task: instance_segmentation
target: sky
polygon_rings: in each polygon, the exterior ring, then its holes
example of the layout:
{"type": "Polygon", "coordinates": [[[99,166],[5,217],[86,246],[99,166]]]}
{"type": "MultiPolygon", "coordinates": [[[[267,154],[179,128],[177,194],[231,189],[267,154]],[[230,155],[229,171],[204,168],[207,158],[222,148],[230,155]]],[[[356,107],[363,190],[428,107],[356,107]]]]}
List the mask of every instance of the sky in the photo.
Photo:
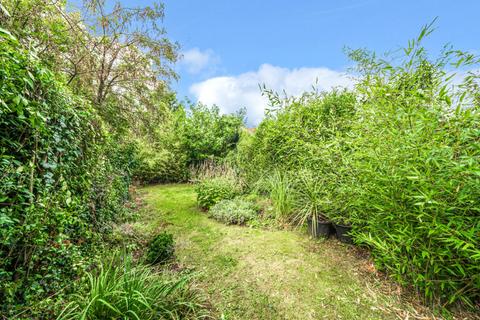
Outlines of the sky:
{"type": "MultiPolygon", "coordinates": [[[[351,86],[352,81],[346,74],[352,64],[344,54],[343,47],[366,48],[380,53],[401,48],[417,35],[422,27],[437,17],[436,30],[425,43],[430,52],[435,53],[445,44],[449,43],[458,49],[480,53],[480,0],[405,0],[401,1],[371,0],[304,0],[290,1],[282,0],[232,1],[210,0],[164,0],[166,12],[164,24],[170,39],[180,44],[182,57],[175,69],[180,76],[179,81],[172,83],[172,88],[176,90],[180,99],[186,97],[193,101],[200,101],[208,105],[217,104],[224,113],[230,113],[242,107],[247,108],[247,125],[256,126],[262,119],[267,102],[260,92],[259,83],[278,91],[284,90],[294,96],[308,89],[316,82],[319,89],[328,89],[338,86],[351,86]]],[[[126,5],[149,5],[149,0],[121,0],[126,5]]]]}

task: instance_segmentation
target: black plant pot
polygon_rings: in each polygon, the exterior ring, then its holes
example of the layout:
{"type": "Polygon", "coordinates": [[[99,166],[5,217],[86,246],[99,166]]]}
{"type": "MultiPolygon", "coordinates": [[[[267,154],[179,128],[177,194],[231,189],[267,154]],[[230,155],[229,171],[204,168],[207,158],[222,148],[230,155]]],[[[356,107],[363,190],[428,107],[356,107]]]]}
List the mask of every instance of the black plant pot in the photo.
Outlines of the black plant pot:
{"type": "Polygon", "coordinates": [[[334,235],[334,230],[333,226],[331,222],[323,221],[319,221],[317,218],[316,225],[316,229],[314,224],[313,223],[312,219],[308,219],[307,223],[308,225],[308,232],[312,237],[317,238],[329,238],[333,233],[334,235]]]}
{"type": "Polygon", "coordinates": [[[338,239],[342,242],[352,244],[353,242],[353,240],[349,233],[353,227],[346,225],[335,224],[334,226],[336,231],[336,235],[338,239]]]}

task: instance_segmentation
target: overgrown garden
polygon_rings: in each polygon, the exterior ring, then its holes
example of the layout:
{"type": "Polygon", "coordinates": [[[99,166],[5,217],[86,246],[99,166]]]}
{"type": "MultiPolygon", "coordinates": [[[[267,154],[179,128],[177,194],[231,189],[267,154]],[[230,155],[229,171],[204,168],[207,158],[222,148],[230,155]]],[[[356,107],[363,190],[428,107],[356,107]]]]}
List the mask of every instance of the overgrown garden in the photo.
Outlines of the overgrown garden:
{"type": "MultiPolygon", "coordinates": [[[[264,198],[269,199],[271,208],[263,218],[299,226],[308,224],[312,234],[329,236],[333,223],[341,239],[369,249],[378,268],[417,292],[430,304],[447,307],[458,302],[472,308],[478,307],[480,282],[480,230],[479,125],[478,60],[475,56],[446,47],[437,59],[431,58],[421,44],[434,28],[429,24],[400,54],[395,51],[395,59],[389,57],[381,58],[366,50],[348,50],[348,55],[358,64],[354,72],[359,80],[353,90],[340,89],[329,92],[309,92],[300,97],[282,97],[268,89],[263,92],[271,102],[269,113],[253,134],[245,132],[234,153],[228,160],[236,174],[203,179],[198,188],[199,205],[211,207],[213,200],[234,198],[240,188],[256,202],[264,198]]],[[[243,210],[235,201],[228,205],[238,207],[229,210],[233,219],[243,210]]],[[[214,218],[226,205],[224,200],[211,209],[214,218]]]]}
{"type": "Polygon", "coordinates": [[[178,78],[172,67],[178,58],[179,45],[170,41],[162,25],[164,9],[161,3],[139,8],[109,7],[102,1],[85,1],[83,10],[67,10],[65,1],[9,0],[0,3],[0,312],[1,318],[118,319],[195,319],[209,317],[208,302],[190,283],[192,275],[170,269],[174,261],[175,243],[171,235],[163,232],[133,239],[117,232],[118,226],[137,218],[134,184],[194,182],[198,205],[208,216],[223,223],[272,228],[306,227],[314,237],[341,231],[339,238],[369,252],[377,268],[422,298],[423,302],[446,314],[455,309],[478,311],[480,300],[480,102],[478,56],[447,47],[434,59],[421,45],[432,31],[430,24],[395,57],[381,57],[365,50],[346,50],[357,67],[351,71],[357,82],[353,89],[338,88],[328,92],[310,91],[299,97],[283,97],[265,87],[262,91],[271,103],[264,120],[253,132],[244,128],[244,111],[224,116],[218,107],[180,102],[169,87],[169,81],[178,78]]]}

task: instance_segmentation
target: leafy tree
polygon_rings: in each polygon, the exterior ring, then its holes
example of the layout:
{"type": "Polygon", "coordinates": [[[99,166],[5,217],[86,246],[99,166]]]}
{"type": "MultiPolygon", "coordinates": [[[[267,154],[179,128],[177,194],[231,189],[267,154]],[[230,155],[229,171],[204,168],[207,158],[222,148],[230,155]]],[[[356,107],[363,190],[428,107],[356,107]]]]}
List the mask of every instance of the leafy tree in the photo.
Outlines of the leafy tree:
{"type": "Polygon", "coordinates": [[[189,109],[180,108],[177,112],[178,116],[177,121],[177,133],[181,141],[182,148],[187,154],[187,161],[188,165],[197,164],[207,159],[218,159],[226,157],[229,152],[234,149],[239,139],[240,132],[244,119],[244,111],[240,110],[237,114],[222,115],[218,106],[207,107],[201,104],[191,105],[189,109]]]}
{"type": "Polygon", "coordinates": [[[74,91],[89,98],[105,120],[111,124],[110,130],[131,130],[147,122],[147,126],[163,117],[165,111],[163,100],[171,94],[168,85],[169,80],[178,78],[171,66],[178,58],[178,44],[169,41],[162,25],[164,14],[164,5],[156,2],[150,6],[126,8],[119,3],[109,7],[104,1],[93,0],[85,2],[82,10],[66,10],[66,1],[31,0],[7,0],[2,3],[3,13],[0,17],[1,24],[9,29],[21,42],[24,47],[34,52],[55,71],[64,76],[67,82],[74,91]],[[154,119],[148,123],[150,118],[146,116],[147,113],[154,119]]]}

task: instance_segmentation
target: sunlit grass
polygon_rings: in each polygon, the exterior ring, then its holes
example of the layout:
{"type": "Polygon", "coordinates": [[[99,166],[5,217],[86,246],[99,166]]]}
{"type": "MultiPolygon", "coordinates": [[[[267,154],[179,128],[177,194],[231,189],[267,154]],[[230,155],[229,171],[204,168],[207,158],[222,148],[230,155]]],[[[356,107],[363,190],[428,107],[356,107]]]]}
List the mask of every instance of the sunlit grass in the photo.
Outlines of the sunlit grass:
{"type": "Polygon", "coordinates": [[[384,284],[364,271],[368,261],[356,258],[348,247],[335,241],[313,241],[300,232],[284,231],[272,231],[234,226],[226,226],[210,219],[196,207],[195,194],[191,185],[165,185],[147,187],[141,190],[147,203],[141,220],[136,223],[134,227],[137,231],[145,233],[153,232],[158,228],[166,228],[175,235],[177,246],[176,251],[179,262],[200,272],[200,281],[203,288],[208,294],[212,305],[218,317],[226,319],[395,319],[398,311],[408,313],[411,307],[400,302],[398,295],[388,295],[384,290],[384,284]]]}

